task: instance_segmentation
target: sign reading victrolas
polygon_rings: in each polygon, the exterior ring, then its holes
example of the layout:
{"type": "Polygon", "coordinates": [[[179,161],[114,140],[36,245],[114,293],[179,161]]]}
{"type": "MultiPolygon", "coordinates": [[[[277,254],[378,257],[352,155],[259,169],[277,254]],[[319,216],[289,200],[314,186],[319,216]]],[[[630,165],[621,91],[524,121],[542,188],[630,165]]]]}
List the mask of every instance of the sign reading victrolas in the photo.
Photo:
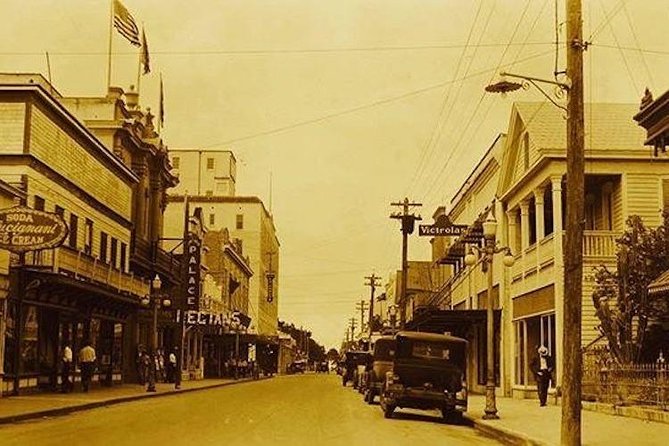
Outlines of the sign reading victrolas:
{"type": "Polygon", "coordinates": [[[60,215],[36,210],[22,206],[17,206],[11,208],[0,210],[0,249],[4,249],[14,252],[22,252],[54,248],[62,244],[68,233],[68,227],[60,215]]]}
{"type": "Polygon", "coordinates": [[[458,236],[464,233],[468,227],[467,225],[461,225],[453,224],[446,215],[439,215],[433,225],[419,225],[419,236],[458,236]]]}

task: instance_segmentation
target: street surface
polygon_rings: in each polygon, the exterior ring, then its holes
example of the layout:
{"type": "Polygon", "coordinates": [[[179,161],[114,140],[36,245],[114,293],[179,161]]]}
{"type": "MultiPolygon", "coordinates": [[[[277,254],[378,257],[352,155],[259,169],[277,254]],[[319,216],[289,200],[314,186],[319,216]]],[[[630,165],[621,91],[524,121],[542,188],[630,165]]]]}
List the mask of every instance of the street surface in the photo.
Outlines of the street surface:
{"type": "Polygon", "coordinates": [[[307,374],[283,377],[179,395],[141,400],[50,419],[0,426],[0,446],[95,445],[244,445],[318,445],[367,445],[490,445],[501,444],[476,433],[471,427],[444,424],[436,412],[401,410],[390,420],[385,419],[378,404],[366,405],[359,394],[350,387],[342,388],[339,376],[307,374]]]}

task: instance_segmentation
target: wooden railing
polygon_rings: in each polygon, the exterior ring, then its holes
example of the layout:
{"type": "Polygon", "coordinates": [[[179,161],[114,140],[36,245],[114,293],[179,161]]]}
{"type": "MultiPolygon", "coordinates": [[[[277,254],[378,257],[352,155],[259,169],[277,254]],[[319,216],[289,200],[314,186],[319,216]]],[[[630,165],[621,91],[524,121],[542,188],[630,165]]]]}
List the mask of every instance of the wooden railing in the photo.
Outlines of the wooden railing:
{"type": "Polygon", "coordinates": [[[591,257],[612,257],[616,255],[616,239],[622,234],[612,231],[585,230],[583,238],[583,255],[591,257]]]}
{"type": "Polygon", "coordinates": [[[33,268],[43,269],[53,273],[65,274],[77,279],[101,284],[115,291],[138,296],[143,296],[149,294],[150,288],[149,282],[135,276],[131,273],[125,273],[109,264],[103,263],[97,259],[75,250],[65,247],[55,249],[26,253],[26,265],[33,268]]]}

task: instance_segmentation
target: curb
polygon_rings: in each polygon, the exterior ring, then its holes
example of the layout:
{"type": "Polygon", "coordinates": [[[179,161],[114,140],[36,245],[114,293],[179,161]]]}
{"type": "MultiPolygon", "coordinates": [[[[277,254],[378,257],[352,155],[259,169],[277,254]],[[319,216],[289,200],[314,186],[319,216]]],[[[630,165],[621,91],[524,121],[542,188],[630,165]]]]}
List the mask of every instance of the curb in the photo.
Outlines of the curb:
{"type": "Polygon", "coordinates": [[[219,383],[206,386],[153,393],[143,393],[87,403],[73,405],[42,410],[33,412],[29,412],[0,417],[0,426],[6,424],[40,418],[61,416],[76,412],[102,407],[151,398],[155,398],[179,395],[181,394],[224,387],[234,385],[261,381],[271,379],[271,377],[263,377],[255,380],[248,379],[219,383]]]}
{"type": "Polygon", "coordinates": [[[493,422],[488,422],[465,413],[464,416],[465,420],[476,430],[488,437],[509,445],[516,446],[548,446],[549,444],[545,442],[531,438],[525,434],[498,425],[494,425],[493,422]]]}

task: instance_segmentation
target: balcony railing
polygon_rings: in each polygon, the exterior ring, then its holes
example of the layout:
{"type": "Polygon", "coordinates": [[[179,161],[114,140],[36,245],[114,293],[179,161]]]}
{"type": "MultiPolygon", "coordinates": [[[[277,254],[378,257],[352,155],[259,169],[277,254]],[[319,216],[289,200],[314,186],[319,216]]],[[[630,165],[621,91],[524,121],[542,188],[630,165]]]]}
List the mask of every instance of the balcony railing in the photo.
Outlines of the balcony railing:
{"type": "Polygon", "coordinates": [[[587,257],[612,257],[616,255],[616,239],[620,237],[620,233],[613,231],[589,230],[584,231],[583,244],[583,255],[587,257]]]}
{"type": "Polygon", "coordinates": [[[131,246],[131,255],[136,259],[138,259],[148,267],[151,266],[151,269],[164,274],[177,275],[181,272],[181,264],[173,253],[167,252],[159,247],[154,250],[150,242],[134,235],[131,246]]]}
{"type": "Polygon", "coordinates": [[[103,285],[110,289],[121,293],[142,296],[149,294],[150,288],[149,282],[135,276],[131,273],[125,273],[109,264],[101,262],[97,259],[78,251],[66,247],[62,247],[57,249],[32,252],[27,253],[25,261],[28,267],[42,269],[52,273],[68,275],[76,279],[103,285]]]}

